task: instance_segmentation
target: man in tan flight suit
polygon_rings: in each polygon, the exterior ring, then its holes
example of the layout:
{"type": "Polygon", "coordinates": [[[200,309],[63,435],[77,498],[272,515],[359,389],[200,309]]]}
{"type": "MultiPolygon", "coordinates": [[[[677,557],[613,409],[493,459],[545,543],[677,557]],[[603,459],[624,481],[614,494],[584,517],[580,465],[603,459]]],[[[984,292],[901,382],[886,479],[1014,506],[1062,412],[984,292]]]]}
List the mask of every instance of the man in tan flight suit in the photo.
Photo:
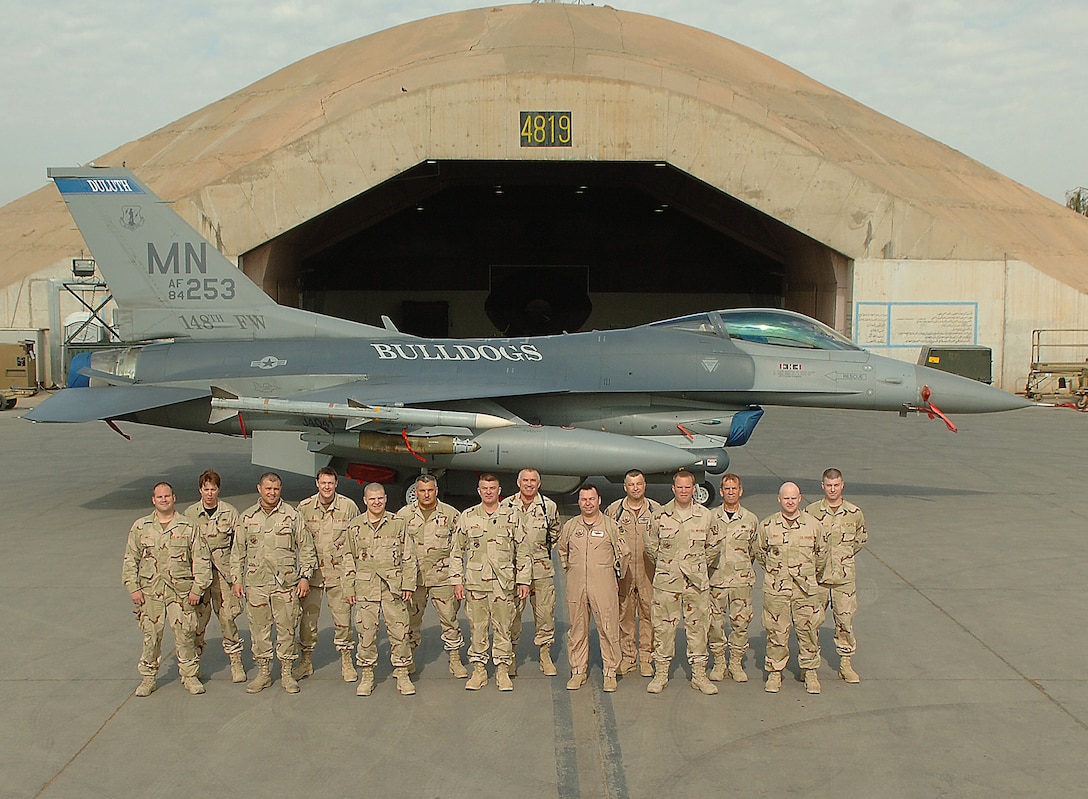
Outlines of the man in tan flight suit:
{"type": "Polygon", "coordinates": [[[786,482],[781,486],[778,496],[781,510],[760,522],[757,531],[755,552],[757,561],[764,570],[762,622],[767,634],[766,661],[767,679],[765,691],[776,694],[781,688],[781,674],[789,659],[789,636],[791,625],[795,628],[799,646],[798,663],[804,674],[806,689],[811,695],[821,693],[817,673],[821,661],[818,631],[823,621],[827,591],[818,584],[817,577],[827,565],[827,533],[819,522],[800,508],[801,494],[797,484],[786,482]]]}
{"type": "Polygon", "coordinates": [[[299,503],[297,509],[314,541],[318,564],[309,581],[310,591],[301,601],[301,619],[299,628],[300,658],[292,672],[295,679],[300,680],[313,674],[313,653],[318,640],[319,617],[322,605],[322,596],[326,596],[334,627],[334,645],[340,657],[342,677],[347,682],[354,682],[358,676],[352,662],[351,608],[347,601],[350,586],[346,586],[347,574],[355,570],[346,533],[347,526],[359,513],[359,508],[353,500],[337,492],[338,475],[335,469],[324,467],[317,471],[316,480],[317,493],[299,503]]]}
{"type": "Polygon", "coordinates": [[[868,541],[864,516],[860,508],[843,498],[844,483],[841,471],[830,467],[822,475],[823,499],[808,506],[805,511],[822,523],[828,534],[829,548],[826,568],[819,576],[821,585],[829,591],[835,629],[834,643],[840,658],[839,676],[849,684],[860,683],[860,678],[852,665],[852,658],[856,653],[856,640],[853,629],[853,618],[857,608],[856,566],[855,558],[868,541]]]}
{"type": "Polygon", "coordinates": [[[655,676],[646,689],[651,693],[660,693],[668,683],[669,668],[674,655],[676,630],[682,618],[685,625],[689,661],[692,671],[691,687],[707,695],[717,694],[717,688],[706,676],[708,626],[710,611],[710,593],[709,572],[716,564],[709,560],[715,553],[712,546],[717,531],[714,516],[709,510],[694,501],[695,478],[691,473],[682,471],[674,475],[672,488],[674,499],[662,507],[652,516],[646,539],[646,554],[655,564],[652,612],[655,646],[655,676]]]}
{"type": "Polygon", "coordinates": [[[566,522],[561,529],[557,547],[561,564],[566,573],[566,601],[570,625],[568,636],[568,658],[572,673],[566,689],[576,690],[586,683],[588,666],[590,613],[597,627],[603,665],[603,691],[612,693],[617,687],[617,671],[620,661],[619,616],[619,578],[630,569],[630,552],[614,520],[600,512],[600,495],[597,486],[585,485],[579,489],[578,499],[580,515],[566,522]]]}
{"type": "Polygon", "coordinates": [[[517,536],[518,521],[516,515],[500,506],[500,483],[495,475],[486,472],[478,477],[478,493],[482,501],[461,513],[458,518],[450,560],[450,578],[454,582],[456,599],[465,601],[470,628],[469,660],[473,670],[465,686],[467,690],[479,690],[487,684],[486,668],[489,633],[493,636],[492,659],[496,667],[496,683],[499,691],[511,691],[510,666],[512,659],[511,632],[517,599],[528,598],[532,579],[532,561],[518,548],[524,544],[517,536]]]}
{"type": "MultiPolygon", "coordinates": [[[[524,553],[532,560],[532,579],[530,595],[535,624],[534,642],[540,652],[540,668],[545,676],[555,676],[557,671],[551,656],[551,648],[555,640],[555,606],[554,567],[550,551],[557,538],[560,525],[560,516],[555,502],[539,493],[541,479],[537,469],[527,468],[520,471],[517,481],[519,493],[502,501],[502,509],[514,513],[518,523],[519,553],[524,553]]],[[[518,596],[511,631],[512,658],[510,664],[510,675],[517,675],[517,649],[522,629],[522,619],[526,600],[518,596]]]]}
{"type": "Polygon", "coordinates": [[[357,662],[362,670],[356,695],[369,696],[374,688],[374,669],[377,662],[377,640],[380,616],[384,616],[390,647],[390,659],[398,692],[402,695],[414,695],[416,691],[408,673],[412,658],[409,640],[409,606],[416,583],[416,563],[412,541],[407,537],[404,522],[386,510],[386,490],[380,483],[370,482],[364,488],[363,499],[367,510],[355,518],[348,527],[348,536],[355,567],[353,578],[354,590],[349,593],[348,602],[355,606],[355,620],[358,637],[357,662]]]}
{"type": "Polygon", "coordinates": [[[468,672],[461,659],[460,650],[464,643],[463,635],[457,617],[461,602],[454,596],[454,585],[450,577],[450,556],[458,512],[454,507],[439,501],[437,480],[432,474],[421,474],[415,481],[416,500],[409,503],[395,515],[405,523],[408,537],[412,540],[418,561],[418,573],[410,609],[410,624],[409,637],[413,658],[413,672],[415,652],[421,642],[421,630],[428,597],[432,602],[440,621],[443,646],[448,653],[450,673],[459,678],[467,678],[468,672]]]}
{"type": "Polygon", "coordinates": [[[206,470],[199,476],[198,483],[201,499],[188,507],[184,514],[197,528],[210,550],[213,579],[197,608],[198,622],[196,641],[199,659],[204,651],[206,629],[213,614],[218,620],[222,635],[222,646],[230,661],[232,682],[237,683],[245,682],[246,674],[242,659],[244,643],[239,633],[235,619],[242,613],[242,604],[234,595],[230,560],[238,514],[233,505],[220,499],[221,478],[214,470],[206,470]]]}
{"type": "Polygon", "coordinates": [[[252,653],[259,672],[246,687],[247,693],[258,693],[271,685],[272,627],[276,629],[276,653],[281,663],[281,683],[287,693],[296,694],[300,689],[290,670],[298,656],[295,635],[301,613],[300,601],[309,591],[309,579],[316,565],[316,554],[312,538],[297,510],[281,499],[282,479],[275,472],[265,472],[257,484],[259,500],[239,516],[232,553],[231,569],[235,582],[233,588],[236,598],[245,599],[252,640],[252,653]]]}
{"type": "Polygon", "coordinates": [[[640,470],[634,469],[627,472],[624,479],[625,497],[610,504],[604,513],[617,522],[621,535],[631,552],[631,567],[619,582],[619,598],[621,659],[617,674],[622,675],[634,670],[637,663],[642,677],[653,677],[653,628],[651,616],[653,589],[654,564],[645,554],[645,537],[652,515],[660,508],[660,504],[646,496],[646,478],[640,470]]]}
{"type": "Polygon", "coordinates": [[[727,673],[735,682],[748,682],[743,665],[744,657],[749,645],[749,626],[754,614],[752,597],[755,580],[754,554],[756,530],[759,521],[756,515],[739,504],[743,491],[740,475],[728,473],[722,476],[721,485],[722,505],[715,510],[717,534],[714,544],[717,551],[717,566],[710,572],[711,614],[708,638],[708,646],[714,657],[714,665],[708,676],[713,681],[721,681],[727,673]],[[726,655],[725,621],[728,616],[730,630],[728,641],[728,661],[726,655]]]}
{"type": "Polygon", "coordinates": [[[156,688],[156,676],[159,670],[162,639],[166,624],[170,625],[174,638],[179,671],[183,685],[191,695],[203,694],[205,690],[198,677],[199,659],[196,643],[197,607],[212,578],[210,554],[206,543],[192,523],[175,509],[175,494],[169,483],[161,482],[153,487],[152,500],[154,512],[137,520],[130,529],[123,558],[122,580],[133,602],[136,621],[143,634],[143,646],[138,669],[143,678],[134,695],[148,697],[156,688]]]}

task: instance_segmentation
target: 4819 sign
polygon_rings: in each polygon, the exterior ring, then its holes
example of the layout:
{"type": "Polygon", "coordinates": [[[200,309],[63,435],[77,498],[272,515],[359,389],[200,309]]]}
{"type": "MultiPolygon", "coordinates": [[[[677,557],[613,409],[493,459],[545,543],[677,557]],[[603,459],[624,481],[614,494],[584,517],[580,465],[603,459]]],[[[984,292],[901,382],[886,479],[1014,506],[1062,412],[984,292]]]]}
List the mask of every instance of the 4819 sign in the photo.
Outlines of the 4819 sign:
{"type": "Polygon", "coordinates": [[[522,147],[572,147],[571,111],[520,111],[520,141],[522,147]]]}

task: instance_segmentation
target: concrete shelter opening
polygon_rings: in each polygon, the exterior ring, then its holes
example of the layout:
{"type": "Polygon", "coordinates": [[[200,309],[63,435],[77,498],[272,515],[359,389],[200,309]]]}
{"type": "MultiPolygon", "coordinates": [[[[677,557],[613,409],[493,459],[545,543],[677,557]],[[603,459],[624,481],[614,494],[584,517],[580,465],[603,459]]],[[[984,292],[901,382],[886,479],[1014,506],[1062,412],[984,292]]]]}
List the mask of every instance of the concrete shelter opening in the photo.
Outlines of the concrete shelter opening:
{"type": "Polygon", "coordinates": [[[836,296],[836,263],[846,263],[843,256],[698,179],[664,163],[513,161],[496,162],[427,160],[267,243],[257,255],[283,265],[276,280],[296,284],[301,307],[377,325],[384,314],[408,332],[425,332],[407,322],[403,304],[445,300],[449,307],[447,336],[526,335],[632,325],[713,307],[758,306],[785,307],[827,317],[833,309],[820,298],[836,296]],[[522,273],[517,280],[495,276],[520,267],[522,273]]]}

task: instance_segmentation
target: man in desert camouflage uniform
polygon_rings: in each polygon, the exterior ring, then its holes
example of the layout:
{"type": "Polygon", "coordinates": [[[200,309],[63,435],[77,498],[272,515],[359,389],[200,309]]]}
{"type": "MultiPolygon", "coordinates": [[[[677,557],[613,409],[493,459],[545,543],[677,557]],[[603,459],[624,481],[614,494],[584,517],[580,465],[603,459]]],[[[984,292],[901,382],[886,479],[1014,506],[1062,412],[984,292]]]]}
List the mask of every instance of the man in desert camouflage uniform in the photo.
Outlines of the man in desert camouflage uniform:
{"type": "Polygon", "coordinates": [[[859,507],[843,498],[844,483],[841,471],[830,467],[822,475],[823,499],[808,506],[805,510],[822,523],[828,535],[829,549],[826,568],[819,576],[821,585],[829,591],[835,629],[834,643],[840,658],[839,676],[849,684],[860,683],[860,678],[851,663],[856,651],[856,640],[853,628],[853,618],[857,609],[856,565],[855,558],[868,541],[864,515],[859,507]]]}
{"type": "Polygon", "coordinates": [[[654,565],[645,553],[645,537],[652,515],[660,508],[660,504],[646,496],[646,478],[640,470],[634,469],[627,472],[624,479],[625,497],[610,504],[604,513],[617,522],[621,535],[631,552],[631,567],[618,584],[619,598],[621,661],[617,673],[622,675],[634,670],[637,661],[641,676],[653,677],[653,628],[651,614],[653,587],[654,565]]]}
{"type": "Polygon", "coordinates": [[[821,660],[818,632],[824,618],[827,591],[818,584],[817,577],[825,568],[827,557],[826,532],[819,522],[800,508],[801,494],[797,484],[786,482],[781,486],[778,496],[781,510],[759,523],[755,551],[757,563],[764,569],[762,622],[767,634],[766,665],[768,675],[765,691],[776,694],[781,688],[781,674],[789,659],[789,636],[791,625],[795,628],[799,646],[798,663],[804,674],[806,689],[811,694],[821,693],[817,673],[821,660]]]}
{"type": "Polygon", "coordinates": [[[652,613],[655,645],[655,676],[646,689],[651,693],[660,693],[668,683],[669,668],[674,655],[676,630],[683,618],[687,638],[688,658],[692,671],[691,687],[706,695],[717,694],[717,688],[706,676],[708,626],[710,611],[709,569],[717,564],[708,562],[714,552],[711,545],[716,535],[714,516],[707,508],[693,501],[695,478],[691,473],[682,471],[674,475],[672,487],[674,498],[653,515],[646,535],[646,554],[655,563],[652,613]]]}
{"type": "Polygon", "coordinates": [[[282,479],[273,471],[262,475],[257,485],[259,500],[239,516],[232,553],[231,569],[235,582],[233,589],[236,597],[247,601],[247,612],[252,640],[252,653],[257,666],[257,674],[246,687],[247,693],[257,693],[271,685],[272,627],[276,629],[276,651],[281,667],[281,682],[286,692],[296,694],[300,689],[290,670],[298,656],[295,635],[301,613],[300,601],[309,591],[309,579],[316,565],[316,554],[312,538],[297,510],[281,499],[282,479]]]}
{"type": "Polygon", "coordinates": [[[334,627],[334,645],[340,657],[342,677],[347,682],[354,682],[358,677],[352,662],[351,608],[347,601],[345,586],[346,574],[355,570],[346,535],[346,527],[359,513],[359,508],[353,500],[337,492],[338,476],[335,469],[324,467],[318,470],[316,477],[317,493],[299,503],[297,509],[314,541],[318,564],[309,581],[310,591],[301,601],[301,620],[299,628],[300,658],[293,670],[294,679],[300,680],[313,674],[313,652],[317,643],[322,596],[326,596],[334,627]]]}
{"type": "Polygon", "coordinates": [[[461,602],[455,597],[454,586],[450,578],[450,555],[458,512],[454,507],[439,501],[437,481],[433,475],[421,474],[415,481],[416,499],[397,512],[397,518],[404,521],[408,537],[413,541],[418,563],[418,573],[410,609],[410,624],[409,639],[413,656],[413,671],[415,651],[420,644],[423,619],[428,599],[432,602],[441,623],[443,647],[448,652],[450,673],[459,678],[467,678],[468,672],[461,659],[460,650],[465,643],[457,617],[461,602]]]}
{"type": "Polygon", "coordinates": [[[486,668],[489,633],[493,636],[492,659],[496,667],[496,683],[499,691],[511,691],[510,666],[512,659],[511,633],[517,598],[528,598],[532,579],[532,562],[519,548],[523,542],[517,538],[517,516],[500,506],[500,485],[496,475],[485,473],[478,478],[478,493],[482,502],[461,513],[457,521],[450,561],[450,578],[455,586],[455,597],[466,602],[466,612],[470,625],[469,659],[473,670],[465,686],[467,690],[479,690],[487,684],[486,668]]]}
{"type": "MultiPolygon", "coordinates": [[[[540,667],[545,676],[555,676],[557,671],[551,656],[551,648],[555,640],[555,604],[554,567],[551,555],[551,548],[557,539],[560,523],[558,509],[555,502],[539,493],[541,478],[537,469],[527,468],[520,472],[517,481],[519,493],[502,501],[503,510],[514,513],[518,524],[519,550],[532,560],[532,579],[530,595],[535,624],[534,642],[540,652],[540,667]]],[[[517,675],[516,652],[522,629],[522,619],[526,600],[518,596],[511,632],[512,659],[510,663],[510,674],[517,675]]]]}
{"type": "Polygon", "coordinates": [[[417,566],[412,541],[406,536],[405,523],[386,510],[386,491],[382,484],[371,482],[364,487],[363,498],[366,510],[352,521],[348,528],[348,536],[355,567],[353,578],[354,589],[347,599],[355,607],[355,620],[358,637],[357,661],[361,671],[357,696],[368,696],[373,692],[380,616],[384,616],[390,647],[390,658],[397,689],[402,696],[414,695],[416,691],[409,675],[412,656],[409,640],[409,607],[415,587],[417,566]]]}
{"type": "Polygon", "coordinates": [[[721,485],[722,505],[715,510],[717,533],[714,546],[717,551],[717,565],[710,573],[711,612],[708,640],[709,648],[714,657],[714,665],[708,676],[713,681],[721,681],[727,673],[735,682],[747,682],[748,678],[743,667],[744,656],[749,646],[749,626],[754,614],[752,597],[755,580],[754,545],[756,531],[759,521],[756,515],[739,504],[743,493],[741,478],[732,472],[722,476],[721,485]],[[730,629],[728,640],[728,662],[726,656],[725,620],[727,616],[730,629]]]}
{"type": "Polygon", "coordinates": [[[196,526],[210,550],[213,576],[212,581],[197,608],[198,624],[196,639],[198,658],[203,655],[206,629],[213,614],[218,620],[222,635],[222,646],[230,661],[232,682],[237,683],[245,682],[246,674],[242,659],[244,643],[239,633],[235,619],[242,613],[242,604],[234,595],[230,559],[238,513],[232,504],[220,499],[221,478],[214,470],[206,470],[197,478],[201,499],[188,507],[185,512],[186,517],[196,526]]]}
{"type": "Polygon", "coordinates": [[[153,487],[152,500],[154,512],[137,520],[130,529],[123,559],[122,580],[133,602],[136,621],[143,634],[143,648],[137,668],[143,679],[134,694],[144,698],[156,690],[156,676],[159,670],[162,639],[166,624],[170,625],[174,638],[179,671],[185,689],[191,694],[203,694],[205,690],[198,677],[199,659],[196,643],[197,607],[212,578],[211,559],[207,545],[195,526],[175,509],[175,494],[169,483],[161,482],[153,487]]]}
{"type": "Polygon", "coordinates": [[[575,691],[587,682],[591,614],[597,627],[603,666],[603,691],[614,692],[617,688],[617,670],[620,662],[619,619],[619,580],[630,568],[630,552],[615,521],[600,511],[600,496],[598,487],[590,484],[581,487],[578,493],[579,515],[565,523],[560,531],[557,548],[562,567],[566,573],[566,602],[570,624],[568,639],[568,658],[572,674],[566,688],[575,691]]]}

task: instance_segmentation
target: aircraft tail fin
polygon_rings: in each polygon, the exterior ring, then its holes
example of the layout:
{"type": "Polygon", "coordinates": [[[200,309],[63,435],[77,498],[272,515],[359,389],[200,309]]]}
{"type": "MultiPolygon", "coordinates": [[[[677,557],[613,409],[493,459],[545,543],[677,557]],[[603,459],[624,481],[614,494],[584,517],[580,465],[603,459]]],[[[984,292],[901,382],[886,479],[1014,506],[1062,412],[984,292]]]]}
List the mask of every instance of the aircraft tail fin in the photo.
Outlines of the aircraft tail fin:
{"type": "Polygon", "coordinates": [[[298,337],[364,337],[389,334],[386,330],[282,306],[275,302],[130,171],[119,167],[49,168],[48,175],[55,182],[117,303],[116,323],[126,341],[174,337],[205,339],[248,339],[298,337]]]}

